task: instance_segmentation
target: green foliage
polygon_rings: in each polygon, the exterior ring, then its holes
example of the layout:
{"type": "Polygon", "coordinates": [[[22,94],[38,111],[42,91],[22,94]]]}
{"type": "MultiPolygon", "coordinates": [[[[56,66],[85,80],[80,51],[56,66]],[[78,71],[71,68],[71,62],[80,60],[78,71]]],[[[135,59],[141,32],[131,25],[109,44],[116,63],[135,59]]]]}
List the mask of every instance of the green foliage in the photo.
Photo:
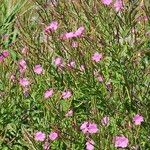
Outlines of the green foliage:
{"type": "Polygon", "coordinates": [[[20,1],[12,7],[9,6],[7,0],[3,0],[1,5],[0,24],[0,35],[9,35],[6,41],[3,37],[0,42],[3,49],[9,47],[11,55],[6,61],[0,64],[0,149],[25,150],[23,149],[43,150],[43,144],[34,140],[34,133],[37,131],[42,131],[48,134],[53,130],[58,131],[59,135],[58,140],[50,143],[51,149],[55,150],[81,150],[85,149],[86,136],[79,130],[80,126],[83,122],[88,120],[97,123],[100,133],[90,136],[95,142],[95,149],[108,150],[114,150],[113,136],[124,134],[129,140],[129,144],[128,149],[132,149],[133,146],[139,146],[145,150],[150,149],[149,140],[149,130],[150,126],[149,121],[149,88],[150,84],[149,75],[149,63],[150,57],[149,53],[150,49],[149,28],[150,22],[149,15],[150,10],[147,2],[142,10],[139,2],[127,2],[123,11],[116,13],[113,8],[105,6],[97,0],[81,1],[83,0],[70,1],[62,0],[55,6],[47,0],[33,0],[29,7],[25,1],[20,1]],[[31,82],[30,88],[28,89],[29,95],[25,96],[23,89],[17,82],[21,76],[18,70],[18,59],[26,59],[28,70],[22,75],[29,78],[31,82]],[[60,35],[67,32],[74,31],[81,26],[85,26],[85,32],[82,38],[76,38],[64,41],[60,39],[60,35]],[[60,70],[53,65],[53,61],[56,56],[62,57],[66,64],[71,60],[76,61],[76,69],[71,69],[67,67],[60,70]],[[43,30],[52,20],[56,20],[60,23],[56,32],[50,33],[47,38],[43,30]],[[133,116],[138,113],[144,115],[144,121],[141,126],[135,126],[132,121],[133,116]],[[40,75],[33,74],[33,66],[40,63],[44,69],[44,74],[40,75]],[[73,96],[68,100],[63,100],[61,94],[64,89],[71,89],[73,96]],[[98,63],[93,62],[91,58],[95,51],[103,54],[103,59],[98,63]],[[55,93],[53,97],[47,100],[44,99],[44,93],[48,88],[53,88],[55,93]],[[108,127],[102,126],[101,119],[105,116],[110,116],[110,124],[108,127]],[[97,70],[103,77],[103,82],[99,82],[93,73],[97,70]],[[74,113],[72,117],[64,117],[69,109],[73,109],[74,113]],[[20,52],[23,47],[28,47],[28,54],[24,55],[20,52]],[[79,42],[79,47],[75,48],[71,46],[72,41],[79,42]],[[139,21],[139,16],[148,16],[148,21],[142,20],[139,21]],[[11,74],[15,74],[15,82],[10,81],[11,74]],[[80,71],[80,65],[85,65],[85,71],[80,71]],[[8,46],[15,41],[15,44],[10,47],[8,46]],[[128,127],[131,123],[132,127],[128,127]]]}

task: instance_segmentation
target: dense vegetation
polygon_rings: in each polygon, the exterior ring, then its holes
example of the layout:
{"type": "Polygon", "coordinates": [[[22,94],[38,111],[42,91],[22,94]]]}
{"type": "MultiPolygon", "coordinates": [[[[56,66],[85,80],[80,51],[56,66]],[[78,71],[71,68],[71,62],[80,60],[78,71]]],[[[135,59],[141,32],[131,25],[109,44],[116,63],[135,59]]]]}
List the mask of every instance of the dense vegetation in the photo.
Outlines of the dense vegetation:
{"type": "Polygon", "coordinates": [[[0,87],[0,149],[5,150],[40,150],[44,149],[61,150],[113,150],[117,149],[140,150],[150,150],[150,117],[149,104],[150,68],[149,64],[150,56],[150,2],[147,0],[143,1],[133,0],[126,1],[118,0],[65,0],[53,1],[49,0],[16,1],[0,0],[0,87]]]}

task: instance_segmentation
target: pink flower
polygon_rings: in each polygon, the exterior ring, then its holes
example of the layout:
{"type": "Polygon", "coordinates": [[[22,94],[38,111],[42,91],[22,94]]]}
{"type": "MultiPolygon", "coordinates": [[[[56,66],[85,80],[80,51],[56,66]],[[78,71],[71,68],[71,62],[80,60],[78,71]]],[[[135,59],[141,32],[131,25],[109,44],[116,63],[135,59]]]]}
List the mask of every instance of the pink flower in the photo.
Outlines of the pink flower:
{"type": "Polygon", "coordinates": [[[54,91],[52,90],[54,89],[51,89],[47,90],[44,94],[44,98],[47,99],[51,97],[52,97],[54,91]]]}
{"type": "Polygon", "coordinates": [[[114,4],[114,7],[116,11],[117,12],[123,9],[123,1],[121,0],[116,0],[114,4]]]}
{"type": "Polygon", "coordinates": [[[9,51],[5,50],[2,52],[2,54],[4,57],[5,58],[9,56],[9,51]]]}
{"type": "Polygon", "coordinates": [[[68,67],[75,68],[76,64],[75,61],[72,61],[68,63],[68,67]]]}
{"type": "Polygon", "coordinates": [[[62,41],[63,40],[70,39],[74,37],[75,37],[74,32],[70,32],[66,33],[62,35],[61,36],[62,41]]]}
{"type": "Polygon", "coordinates": [[[93,54],[95,55],[92,56],[92,60],[96,62],[99,62],[102,58],[102,54],[97,52],[93,54]]]}
{"type": "Polygon", "coordinates": [[[133,117],[133,121],[135,125],[141,125],[141,121],[142,123],[144,121],[143,116],[141,116],[138,114],[133,117]]]}
{"type": "Polygon", "coordinates": [[[2,55],[0,55],[0,61],[1,63],[4,59],[4,56],[2,55]]]}
{"type": "Polygon", "coordinates": [[[129,142],[128,140],[129,139],[124,136],[116,136],[115,139],[115,147],[118,148],[116,147],[122,148],[126,148],[127,147],[129,142]]]}
{"type": "Polygon", "coordinates": [[[21,54],[25,54],[23,55],[27,54],[28,50],[28,47],[24,46],[26,47],[23,47],[21,51],[23,53],[21,54]]]}
{"type": "Polygon", "coordinates": [[[102,0],[102,3],[105,5],[110,5],[112,2],[112,0],[102,0]]]}
{"type": "Polygon", "coordinates": [[[55,140],[58,138],[58,133],[56,132],[51,132],[49,136],[50,140],[54,141],[55,140]]]}
{"type": "Polygon", "coordinates": [[[80,127],[80,131],[81,129],[84,134],[88,132],[88,125],[89,123],[88,122],[84,122],[80,127]]]}
{"type": "Polygon", "coordinates": [[[84,65],[81,65],[80,67],[80,71],[83,71],[81,72],[85,71],[85,69],[84,65]]]}
{"type": "Polygon", "coordinates": [[[48,32],[52,32],[56,30],[57,30],[58,26],[58,22],[57,21],[53,21],[49,24],[50,25],[45,28],[45,32],[50,33],[48,32]]]}
{"type": "Polygon", "coordinates": [[[94,148],[95,142],[92,140],[88,140],[86,143],[86,150],[94,150],[94,148]]]}
{"type": "Polygon", "coordinates": [[[50,146],[50,145],[48,141],[46,141],[43,146],[43,149],[45,150],[49,150],[50,146]]]}
{"type": "Polygon", "coordinates": [[[105,116],[107,117],[102,118],[101,122],[103,126],[107,126],[109,123],[109,117],[105,116]]]}
{"type": "Polygon", "coordinates": [[[146,16],[139,16],[137,19],[138,22],[144,21],[148,21],[148,17],[146,16]]]}
{"type": "Polygon", "coordinates": [[[19,62],[19,70],[21,73],[25,72],[26,68],[27,70],[27,65],[25,60],[21,59],[19,62]]]}
{"type": "Polygon", "coordinates": [[[89,123],[88,128],[88,132],[91,133],[97,133],[98,131],[97,125],[94,123],[89,123]]]}
{"type": "Polygon", "coordinates": [[[98,131],[97,125],[95,123],[85,122],[84,122],[81,126],[80,128],[84,134],[89,133],[94,134],[92,133],[97,133],[98,131]]]}
{"type": "Polygon", "coordinates": [[[43,71],[43,69],[41,65],[35,65],[33,69],[36,74],[41,74],[43,71]]]}
{"type": "Polygon", "coordinates": [[[71,91],[70,90],[66,90],[68,91],[64,91],[62,94],[62,98],[64,99],[67,99],[71,97],[72,95],[71,91]]]}
{"type": "Polygon", "coordinates": [[[99,82],[103,82],[103,77],[100,75],[99,74],[97,78],[99,82]]]}
{"type": "Polygon", "coordinates": [[[67,117],[71,117],[73,114],[73,110],[69,110],[65,115],[67,117]]]}
{"type": "Polygon", "coordinates": [[[24,87],[29,86],[30,83],[28,79],[26,78],[20,78],[19,81],[20,85],[24,87]]]}
{"type": "Polygon", "coordinates": [[[58,57],[56,57],[54,61],[55,66],[57,66],[57,67],[62,65],[63,61],[62,62],[62,58],[58,57]]]}
{"type": "Polygon", "coordinates": [[[76,30],[74,34],[76,38],[77,37],[80,37],[83,33],[85,29],[82,25],[81,27],[76,30]]]}
{"type": "Polygon", "coordinates": [[[73,48],[77,48],[78,46],[78,42],[74,41],[73,43],[72,41],[72,46],[73,48]]]}
{"type": "Polygon", "coordinates": [[[10,77],[10,80],[13,82],[15,82],[16,77],[14,77],[16,76],[12,74],[10,77]]]}
{"type": "Polygon", "coordinates": [[[44,135],[46,134],[40,131],[38,132],[36,132],[35,135],[34,139],[37,141],[44,141],[46,136],[44,135]]]}
{"type": "Polygon", "coordinates": [[[85,29],[83,28],[85,27],[80,26],[82,27],[78,28],[74,33],[73,31],[71,32],[66,33],[61,35],[60,37],[62,40],[71,39],[75,37],[79,37],[82,36],[83,33],[85,29]]]}

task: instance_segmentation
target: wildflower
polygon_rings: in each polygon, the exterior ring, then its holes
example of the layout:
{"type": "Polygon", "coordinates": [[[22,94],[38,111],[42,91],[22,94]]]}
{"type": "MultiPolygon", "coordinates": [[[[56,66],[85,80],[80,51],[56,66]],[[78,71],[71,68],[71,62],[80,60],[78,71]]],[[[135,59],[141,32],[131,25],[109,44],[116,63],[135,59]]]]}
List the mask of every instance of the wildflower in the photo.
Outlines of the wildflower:
{"type": "Polygon", "coordinates": [[[23,55],[24,53],[24,55],[27,54],[28,50],[28,47],[23,47],[21,51],[23,55]]]}
{"type": "Polygon", "coordinates": [[[94,150],[94,148],[95,142],[92,140],[88,140],[86,143],[86,150],[94,150]]]}
{"type": "Polygon", "coordinates": [[[41,65],[35,65],[33,69],[36,74],[41,74],[43,71],[43,69],[41,65]]]}
{"type": "Polygon", "coordinates": [[[62,65],[63,61],[62,62],[62,58],[58,57],[56,57],[54,61],[55,66],[57,66],[57,67],[62,65]]]}
{"type": "Polygon", "coordinates": [[[34,139],[37,141],[44,141],[46,136],[44,135],[46,134],[40,131],[38,132],[36,132],[35,135],[34,139]]]}
{"type": "Polygon", "coordinates": [[[26,68],[27,70],[27,65],[25,60],[21,59],[19,62],[19,70],[21,73],[25,72],[26,68]]]}
{"type": "Polygon", "coordinates": [[[96,62],[99,62],[102,58],[102,54],[97,52],[93,54],[95,55],[92,56],[92,60],[96,62]]]}
{"type": "Polygon", "coordinates": [[[28,79],[26,78],[20,78],[19,81],[20,85],[24,87],[28,86],[30,83],[28,79]]]}
{"type": "Polygon", "coordinates": [[[116,0],[114,4],[114,7],[116,11],[117,12],[123,9],[123,1],[121,0],[116,0]]]}
{"type": "Polygon", "coordinates": [[[4,59],[4,56],[2,55],[0,55],[0,61],[1,63],[4,59]]]}
{"type": "Polygon", "coordinates": [[[14,77],[16,76],[12,74],[10,77],[10,80],[13,82],[15,82],[16,77],[14,77]]]}
{"type": "Polygon", "coordinates": [[[71,117],[73,114],[73,110],[69,110],[65,115],[67,117],[71,117]]]}
{"type": "Polygon", "coordinates": [[[51,132],[49,136],[50,140],[54,141],[55,140],[58,138],[58,133],[56,132],[51,132]]]}
{"type": "Polygon", "coordinates": [[[137,19],[138,22],[147,21],[148,21],[148,17],[146,16],[139,16],[137,19]]]}
{"type": "Polygon", "coordinates": [[[50,146],[50,145],[48,141],[46,141],[43,146],[43,149],[45,150],[49,150],[50,146]]]}
{"type": "Polygon", "coordinates": [[[75,61],[72,61],[68,63],[68,67],[75,68],[75,61]]]}
{"type": "Polygon", "coordinates": [[[74,34],[75,37],[79,37],[83,34],[84,30],[85,30],[83,26],[82,26],[76,30],[74,34]]]}
{"type": "Polygon", "coordinates": [[[72,95],[71,91],[70,90],[66,90],[68,91],[64,91],[62,94],[62,98],[64,99],[67,99],[71,97],[72,95]]]}
{"type": "Polygon", "coordinates": [[[112,2],[112,0],[102,0],[102,3],[105,5],[110,5],[112,2]]]}
{"type": "Polygon", "coordinates": [[[115,139],[115,147],[118,148],[116,147],[122,148],[126,148],[127,147],[129,142],[128,140],[129,139],[124,136],[116,136],[115,139]]]}
{"type": "Polygon", "coordinates": [[[74,43],[73,41],[71,45],[73,48],[77,48],[78,46],[78,42],[74,41],[74,43]]]}
{"type": "Polygon", "coordinates": [[[5,58],[9,56],[9,51],[5,50],[2,52],[2,54],[4,57],[5,58]]]}
{"type": "Polygon", "coordinates": [[[52,90],[54,89],[51,89],[47,90],[44,94],[44,98],[46,99],[52,97],[54,91],[52,90]]]}
{"type": "Polygon", "coordinates": [[[144,121],[143,116],[141,116],[138,114],[133,117],[133,121],[135,125],[141,125],[141,121],[142,123],[144,121]]]}
{"type": "Polygon", "coordinates": [[[81,72],[85,71],[85,69],[84,65],[81,65],[80,67],[80,71],[83,71],[81,72]]]}
{"type": "Polygon", "coordinates": [[[57,30],[58,26],[58,22],[57,21],[53,21],[49,24],[50,25],[46,27],[45,30],[46,33],[52,32],[56,30],[57,30]]]}
{"type": "Polygon", "coordinates": [[[64,40],[73,38],[74,36],[75,38],[74,32],[67,32],[69,33],[62,34],[60,38],[64,40]]]}
{"type": "Polygon", "coordinates": [[[109,123],[109,117],[105,116],[107,117],[102,118],[101,122],[103,126],[107,126],[109,123]]]}
{"type": "Polygon", "coordinates": [[[84,122],[81,126],[80,128],[84,134],[89,133],[94,134],[92,133],[97,133],[98,131],[97,125],[95,123],[85,122],[84,122]]]}
{"type": "Polygon", "coordinates": [[[71,32],[66,33],[61,35],[60,38],[63,40],[67,39],[71,39],[75,37],[79,37],[82,36],[82,35],[84,31],[85,30],[83,26],[82,26],[79,28],[74,32],[73,31],[71,32]]]}
{"type": "Polygon", "coordinates": [[[100,75],[99,74],[97,78],[99,82],[103,82],[103,77],[100,75]]]}

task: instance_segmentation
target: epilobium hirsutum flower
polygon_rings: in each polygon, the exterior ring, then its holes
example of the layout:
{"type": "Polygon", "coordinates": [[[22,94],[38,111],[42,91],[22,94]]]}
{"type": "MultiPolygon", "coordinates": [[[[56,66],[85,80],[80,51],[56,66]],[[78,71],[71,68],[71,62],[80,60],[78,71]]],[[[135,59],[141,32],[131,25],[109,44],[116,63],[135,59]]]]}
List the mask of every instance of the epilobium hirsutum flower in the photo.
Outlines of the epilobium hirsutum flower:
{"type": "Polygon", "coordinates": [[[57,30],[58,26],[58,22],[57,21],[53,21],[45,28],[45,32],[48,33],[52,32],[56,30],[57,30]]]}
{"type": "Polygon", "coordinates": [[[75,41],[71,43],[71,45],[73,48],[77,48],[78,46],[78,42],[75,41]]]}
{"type": "Polygon", "coordinates": [[[75,68],[76,64],[75,61],[72,61],[67,64],[69,66],[67,67],[75,68]]]}
{"type": "Polygon", "coordinates": [[[55,140],[58,138],[58,133],[53,131],[52,131],[49,135],[50,140],[54,141],[55,140]]]}
{"type": "Polygon", "coordinates": [[[110,5],[112,2],[112,0],[102,0],[102,3],[105,5],[110,5]]]}
{"type": "Polygon", "coordinates": [[[80,71],[83,71],[81,72],[85,71],[85,66],[83,65],[80,66],[80,71]]]}
{"type": "Polygon", "coordinates": [[[81,129],[84,134],[89,133],[94,134],[92,133],[97,133],[98,131],[97,125],[95,123],[85,122],[80,126],[80,131],[81,129]]]}
{"type": "Polygon", "coordinates": [[[101,122],[103,126],[107,126],[109,123],[109,117],[105,116],[107,117],[102,118],[101,122]]]}
{"type": "Polygon", "coordinates": [[[39,75],[40,74],[43,72],[43,69],[41,65],[35,65],[33,69],[35,73],[39,75]]]}
{"type": "Polygon", "coordinates": [[[74,33],[73,31],[71,32],[65,33],[60,36],[61,39],[63,40],[75,38],[80,37],[83,35],[84,31],[85,30],[83,26],[79,27],[74,33]]]}
{"type": "Polygon", "coordinates": [[[52,97],[54,91],[52,90],[54,89],[51,89],[47,90],[44,94],[44,98],[46,99],[52,97]]]}
{"type": "Polygon", "coordinates": [[[89,139],[86,143],[86,150],[94,150],[95,141],[94,143],[94,141],[90,139],[90,141],[89,139]]]}
{"type": "Polygon", "coordinates": [[[62,92],[62,97],[63,99],[67,99],[71,97],[72,96],[72,92],[69,90],[65,90],[67,91],[62,92]]]}
{"type": "Polygon", "coordinates": [[[23,55],[26,55],[28,52],[28,47],[23,47],[21,51],[23,55]]]}
{"type": "Polygon", "coordinates": [[[10,80],[13,82],[15,82],[16,78],[14,74],[13,73],[10,77],[10,80]]]}
{"type": "Polygon", "coordinates": [[[43,146],[43,149],[45,150],[49,150],[50,148],[50,143],[47,141],[46,141],[43,146]]]}
{"type": "Polygon", "coordinates": [[[2,54],[4,57],[5,58],[9,56],[9,51],[5,50],[2,52],[2,54]]]}
{"type": "Polygon", "coordinates": [[[69,33],[65,33],[60,36],[60,38],[63,40],[70,39],[74,37],[75,37],[74,32],[67,32],[69,33]]]}
{"type": "Polygon", "coordinates": [[[135,125],[142,125],[140,124],[144,121],[143,116],[141,116],[138,114],[137,114],[133,117],[133,121],[135,125]]]}
{"type": "Polygon", "coordinates": [[[46,134],[40,131],[38,132],[36,132],[34,138],[36,141],[44,141],[46,136],[44,135],[46,134]]]}
{"type": "Polygon", "coordinates": [[[57,67],[61,66],[63,63],[63,62],[62,58],[58,57],[56,57],[54,61],[54,65],[57,67]]]}
{"type": "Polygon", "coordinates": [[[99,82],[103,82],[103,78],[102,75],[99,74],[97,78],[99,82]]]}
{"type": "Polygon", "coordinates": [[[29,81],[27,78],[20,78],[19,81],[20,85],[23,87],[29,86],[30,82],[29,81]]]}
{"type": "Polygon", "coordinates": [[[81,27],[80,27],[74,32],[74,36],[77,37],[83,36],[82,35],[85,29],[82,25],[81,27]]]}
{"type": "Polygon", "coordinates": [[[116,0],[114,4],[114,9],[115,7],[116,12],[121,11],[123,8],[123,1],[121,0],[116,0]]]}
{"type": "Polygon", "coordinates": [[[21,59],[19,62],[19,69],[20,73],[26,72],[24,71],[27,69],[27,65],[25,60],[21,59]]]}
{"type": "Polygon", "coordinates": [[[96,51],[92,57],[92,60],[96,62],[99,62],[102,58],[102,54],[97,52],[96,51]]]}
{"type": "Polygon", "coordinates": [[[1,63],[4,59],[4,56],[2,55],[0,55],[0,61],[1,63]]]}
{"type": "Polygon", "coordinates": [[[115,147],[118,148],[126,148],[127,147],[129,142],[128,140],[129,139],[124,136],[116,136],[115,139],[115,147]]]}
{"type": "Polygon", "coordinates": [[[73,110],[69,110],[65,115],[67,117],[71,117],[73,114],[73,110]]]}

